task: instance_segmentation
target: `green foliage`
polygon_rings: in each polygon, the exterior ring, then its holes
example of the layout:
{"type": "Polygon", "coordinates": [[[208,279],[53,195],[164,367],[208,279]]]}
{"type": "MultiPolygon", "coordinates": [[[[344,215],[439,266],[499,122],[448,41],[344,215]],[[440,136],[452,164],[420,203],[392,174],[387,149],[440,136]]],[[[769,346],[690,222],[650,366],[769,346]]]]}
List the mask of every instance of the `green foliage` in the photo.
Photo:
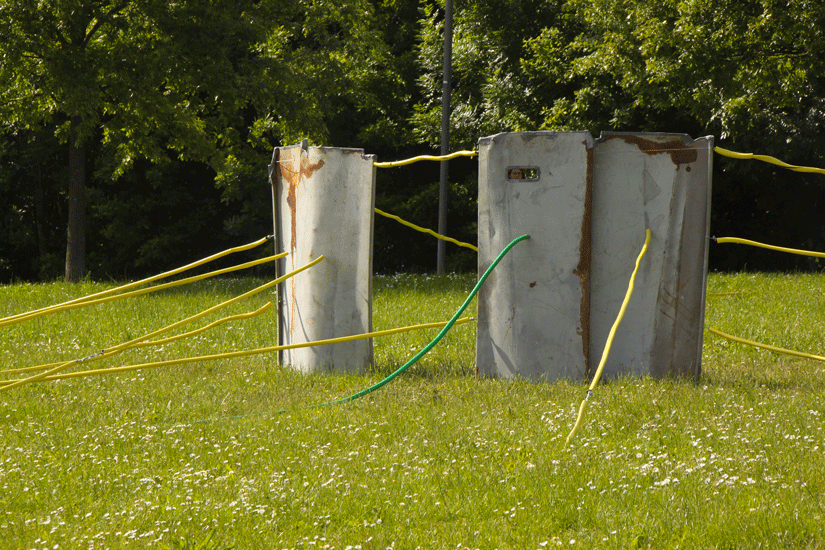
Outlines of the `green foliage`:
{"type": "Polygon", "coordinates": [[[55,124],[61,137],[67,138],[67,121],[75,116],[83,118],[80,135],[89,140],[99,128],[109,156],[105,174],[119,176],[138,158],[157,163],[168,162],[167,148],[184,160],[208,161],[215,168],[233,169],[220,152],[247,144],[270,150],[272,138],[293,141],[307,136],[317,141],[328,139],[324,121],[337,107],[334,98],[365,93],[359,84],[370,72],[354,60],[381,57],[380,44],[367,24],[372,7],[365,1],[340,4],[318,1],[301,6],[276,0],[260,2],[229,0],[219,2],[198,0],[173,3],[145,0],[138,2],[103,2],[91,7],[80,1],[75,7],[62,2],[7,2],[0,7],[0,23],[7,30],[0,80],[5,86],[0,107],[3,121],[28,126],[44,120],[55,124]],[[331,95],[324,86],[337,91],[331,95]]]}
{"type": "Polygon", "coordinates": [[[585,1],[570,0],[568,8],[581,27],[574,40],[567,42],[558,39],[557,33],[547,29],[529,44],[533,66],[550,80],[575,82],[575,92],[557,100],[546,112],[546,128],[612,128],[659,131],[665,119],[713,133],[719,137],[758,148],[773,147],[785,142],[787,151],[803,147],[806,153],[818,152],[809,162],[822,158],[822,151],[813,139],[825,117],[817,75],[823,72],[823,61],[816,53],[823,48],[823,36],[809,29],[820,27],[825,19],[825,9],[819,2],[762,0],[707,2],[672,0],[661,2],[585,1]]]}
{"type": "MultiPolygon", "coordinates": [[[[475,148],[479,137],[505,131],[521,131],[537,129],[540,119],[542,96],[534,94],[540,86],[544,93],[551,92],[522,67],[521,61],[526,53],[525,41],[545,28],[554,27],[561,13],[562,2],[545,0],[480,2],[471,1],[455,3],[453,37],[451,139],[454,149],[475,148]]],[[[422,13],[419,61],[421,72],[419,83],[424,95],[413,118],[417,138],[433,146],[440,143],[442,74],[443,70],[443,13],[427,3],[422,13]]]]}

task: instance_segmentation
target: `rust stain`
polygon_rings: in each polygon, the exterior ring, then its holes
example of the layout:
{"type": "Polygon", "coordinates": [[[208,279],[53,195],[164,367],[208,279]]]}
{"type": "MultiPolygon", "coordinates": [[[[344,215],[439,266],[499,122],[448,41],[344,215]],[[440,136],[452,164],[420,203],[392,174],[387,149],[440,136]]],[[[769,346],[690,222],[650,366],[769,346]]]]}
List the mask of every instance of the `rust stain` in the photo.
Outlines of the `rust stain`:
{"type": "MultiPolygon", "coordinates": [[[[673,162],[678,168],[683,164],[689,165],[697,160],[698,156],[698,151],[686,145],[679,139],[675,139],[663,142],[659,142],[643,138],[637,135],[610,135],[604,137],[603,140],[605,142],[611,139],[621,139],[629,144],[635,145],[643,152],[650,155],[659,154],[668,154],[673,162]]],[[[690,166],[686,166],[686,171],[690,171],[690,166]]]]}
{"type": "MultiPolygon", "coordinates": [[[[286,182],[288,187],[286,201],[289,207],[291,215],[291,251],[294,252],[296,248],[296,241],[297,219],[296,211],[297,203],[297,189],[302,178],[310,177],[313,173],[321,168],[324,164],[323,158],[316,163],[310,163],[308,158],[301,156],[298,168],[294,170],[295,157],[289,158],[280,164],[280,171],[282,180],[286,182]]],[[[299,156],[302,152],[298,150],[299,156]]]]}
{"type": "Polygon", "coordinates": [[[594,151],[592,147],[587,147],[587,140],[583,142],[587,151],[586,188],[585,196],[584,213],[581,230],[581,238],[579,250],[579,262],[573,273],[579,277],[582,290],[580,313],[580,318],[583,353],[585,361],[585,373],[588,377],[590,373],[589,348],[590,295],[591,245],[593,173],[594,159],[594,151]]]}

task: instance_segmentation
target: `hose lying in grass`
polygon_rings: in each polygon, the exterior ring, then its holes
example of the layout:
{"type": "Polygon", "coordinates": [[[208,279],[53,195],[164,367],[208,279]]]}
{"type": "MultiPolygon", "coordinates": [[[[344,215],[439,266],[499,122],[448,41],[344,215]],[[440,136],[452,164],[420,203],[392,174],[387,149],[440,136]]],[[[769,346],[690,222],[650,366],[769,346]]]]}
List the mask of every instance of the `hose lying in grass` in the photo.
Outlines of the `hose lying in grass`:
{"type": "Polygon", "coordinates": [[[277,260],[289,254],[285,252],[279,254],[210,272],[172,282],[162,284],[117,295],[94,299],[89,299],[61,306],[57,306],[21,316],[7,321],[0,321],[0,327],[21,322],[50,314],[73,309],[82,308],[107,302],[129,298],[163,290],[174,287],[188,284],[212,277],[252,267],[277,260]]]}
{"type": "MultiPolygon", "coordinates": [[[[260,308],[252,312],[228,316],[215,321],[203,327],[184,333],[158,340],[142,341],[142,338],[125,344],[102,350],[98,353],[81,359],[70,361],[76,363],[86,363],[90,361],[106,358],[127,349],[159,346],[200,334],[227,322],[252,318],[264,313],[274,307],[271,301],[260,308]]],[[[0,375],[19,374],[48,369],[67,363],[65,361],[0,371],[0,375]]],[[[213,311],[228,304],[224,303],[209,309],[213,311]]],[[[2,386],[10,382],[0,382],[2,386]]],[[[181,326],[177,322],[175,326],[181,326]]],[[[168,328],[161,331],[166,332],[168,328]]]]}
{"type": "MultiPolygon", "coordinates": [[[[522,235],[507,245],[491,264],[480,278],[464,302],[433,340],[405,364],[383,380],[371,386],[352,395],[322,404],[310,406],[309,408],[344,403],[360,398],[379,389],[397,377],[418,361],[436,345],[457,322],[466,322],[470,319],[459,320],[460,316],[467,308],[493,270],[503,258],[518,242],[529,239],[530,235],[522,235]]],[[[14,386],[48,379],[47,376],[56,374],[57,368],[35,377],[13,382],[14,386]]],[[[234,352],[223,356],[235,356],[249,352],[234,352]]],[[[88,372],[71,374],[76,376],[92,374],[88,372]]],[[[10,389],[10,386],[0,387],[0,392],[10,389]]],[[[290,412],[287,410],[282,410],[278,413],[290,412]]],[[[176,360],[183,363],[186,359],[176,360]]],[[[151,365],[142,365],[138,367],[145,367],[151,365]]],[[[173,362],[165,362],[166,365],[173,362]]],[[[189,361],[194,360],[189,357],[189,361]]]]}
{"type": "MultiPolygon", "coordinates": [[[[41,382],[53,381],[92,376],[120,373],[153,368],[236,358],[269,353],[289,349],[295,349],[340,343],[397,334],[410,331],[444,327],[448,322],[434,322],[390,329],[361,334],[321,340],[231,352],[209,355],[179,358],[149,363],[128,365],[50,375],[36,381],[41,382]]],[[[467,323],[475,319],[466,317],[456,321],[455,325],[467,323]]],[[[0,386],[11,383],[12,382],[0,382],[0,386]]]]}
{"type": "Polygon", "coordinates": [[[326,403],[312,406],[313,407],[332,405],[348,402],[362,397],[379,389],[397,377],[413,365],[434,347],[452,327],[476,295],[485,281],[493,270],[508,252],[520,241],[529,239],[530,235],[523,235],[518,237],[505,247],[483,274],[465,300],[450,320],[441,330],[432,341],[428,344],[411,359],[387,377],[379,382],[367,388],[349,396],[326,403]]]}
{"type": "Polygon", "coordinates": [[[27,384],[42,381],[78,363],[82,363],[99,357],[112,355],[132,347],[136,347],[139,343],[150,339],[190,322],[201,318],[218,309],[225,307],[269,288],[303,271],[312,267],[324,259],[323,254],[311,262],[257,288],[206,310],[195,315],[148,334],[82,359],[67,361],[36,375],[27,378],[17,379],[0,387],[0,393],[27,384]]]}
{"type": "MultiPolygon", "coordinates": [[[[522,235],[508,244],[485,271],[460,307],[453,316],[444,326],[431,342],[406,363],[384,379],[375,384],[352,395],[324,403],[307,406],[306,410],[349,402],[365,396],[379,389],[393,380],[413,365],[434,347],[455,324],[465,320],[459,318],[469,305],[493,270],[507,253],[520,241],[530,239],[530,235],[522,235]]],[[[282,414],[291,412],[290,408],[277,411],[275,414],[282,414]]],[[[191,424],[197,424],[214,421],[214,419],[196,421],[191,424]]],[[[234,418],[241,418],[241,416],[235,416],[234,418]]]]}
{"type": "MultiPolygon", "coordinates": [[[[100,300],[104,297],[108,296],[156,281],[192,269],[220,258],[226,255],[251,249],[267,242],[274,237],[268,236],[246,245],[228,249],[198,261],[176,269],[135,282],[111,289],[75,299],[59,304],[42,308],[32,311],[14,315],[0,319],[0,326],[6,326],[44,315],[78,307],[84,307],[111,300],[133,296],[136,294],[125,294],[105,300],[100,300]]],[[[199,277],[203,278],[249,267],[277,259],[287,254],[277,256],[244,264],[199,277]]],[[[194,282],[193,277],[169,285],[172,286],[194,282]]],[[[161,285],[144,292],[151,292],[167,288],[161,285]]]]}
{"type": "Polygon", "coordinates": [[[816,355],[782,348],[749,340],[731,335],[711,327],[706,327],[706,330],[710,333],[729,340],[782,354],[789,355],[821,361],[825,361],[825,356],[816,355]]]}

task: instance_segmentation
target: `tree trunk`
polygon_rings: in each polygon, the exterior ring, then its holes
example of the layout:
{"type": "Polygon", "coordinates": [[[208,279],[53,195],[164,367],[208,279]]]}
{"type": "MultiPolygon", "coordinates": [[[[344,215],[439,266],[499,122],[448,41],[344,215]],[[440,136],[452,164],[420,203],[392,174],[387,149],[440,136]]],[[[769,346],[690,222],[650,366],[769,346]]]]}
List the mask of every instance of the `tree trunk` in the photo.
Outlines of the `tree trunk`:
{"type": "Polygon", "coordinates": [[[43,169],[45,154],[39,158],[36,170],[36,181],[34,202],[35,210],[35,221],[38,243],[38,250],[39,264],[42,269],[48,249],[45,228],[44,200],[43,169]]]}
{"type": "Polygon", "coordinates": [[[82,120],[79,116],[72,119],[69,149],[69,198],[65,276],[66,282],[79,282],[85,275],[85,235],[86,231],[85,222],[86,207],[85,184],[85,145],[80,142],[78,128],[82,120]]]}

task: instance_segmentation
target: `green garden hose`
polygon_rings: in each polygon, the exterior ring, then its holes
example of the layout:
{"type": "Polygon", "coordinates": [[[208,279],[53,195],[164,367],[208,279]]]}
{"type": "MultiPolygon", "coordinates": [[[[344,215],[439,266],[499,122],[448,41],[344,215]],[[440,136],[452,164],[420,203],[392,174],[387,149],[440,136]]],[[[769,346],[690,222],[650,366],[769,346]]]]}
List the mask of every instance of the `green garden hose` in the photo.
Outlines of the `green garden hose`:
{"type": "Polygon", "coordinates": [[[448,322],[434,338],[434,339],[406,363],[384,379],[377,383],[352,395],[334,400],[330,402],[318,405],[311,406],[310,408],[322,406],[339,404],[355,400],[371,393],[382,387],[397,377],[413,365],[432,349],[446,334],[469,305],[472,300],[476,295],[491,272],[516,243],[529,239],[530,235],[522,235],[514,240],[504,248],[480,278],[464,302],[448,322]]]}

